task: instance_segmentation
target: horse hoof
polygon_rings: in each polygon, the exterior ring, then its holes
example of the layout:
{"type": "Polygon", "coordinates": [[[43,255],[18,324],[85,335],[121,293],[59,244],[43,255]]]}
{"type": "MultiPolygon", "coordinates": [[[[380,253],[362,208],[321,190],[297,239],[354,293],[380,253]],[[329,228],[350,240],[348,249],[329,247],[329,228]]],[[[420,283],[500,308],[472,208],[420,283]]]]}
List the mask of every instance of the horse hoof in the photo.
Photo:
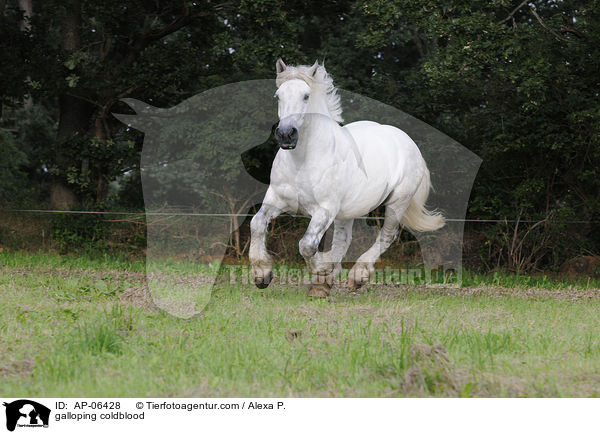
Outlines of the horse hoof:
{"type": "Polygon", "coordinates": [[[349,291],[355,291],[360,288],[364,284],[361,282],[357,282],[353,280],[349,279],[351,280],[348,280],[346,286],[349,291]]]}
{"type": "Polygon", "coordinates": [[[255,285],[260,289],[264,289],[268,287],[271,282],[272,278],[272,272],[269,272],[267,276],[262,278],[256,278],[255,281],[255,285]]]}
{"type": "Polygon", "coordinates": [[[308,293],[309,298],[310,297],[321,298],[327,298],[329,294],[329,288],[325,285],[312,285],[308,293]]]}

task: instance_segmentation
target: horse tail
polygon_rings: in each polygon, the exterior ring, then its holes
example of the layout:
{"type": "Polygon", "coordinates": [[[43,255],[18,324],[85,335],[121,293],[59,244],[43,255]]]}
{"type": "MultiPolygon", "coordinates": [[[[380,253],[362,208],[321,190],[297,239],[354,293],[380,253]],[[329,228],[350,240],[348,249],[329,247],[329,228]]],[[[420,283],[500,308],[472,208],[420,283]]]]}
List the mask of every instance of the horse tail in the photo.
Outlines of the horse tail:
{"type": "Polygon", "coordinates": [[[442,213],[430,211],[425,208],[425,204],[429,195],[431,184],[429,169],[425,168],[425,173],[414,195],[411,199],[409,206],[402,217],[401,222],[405,227],[419,232],[434,231],[439,229],[445,225],[445,219],[442,213]]]}

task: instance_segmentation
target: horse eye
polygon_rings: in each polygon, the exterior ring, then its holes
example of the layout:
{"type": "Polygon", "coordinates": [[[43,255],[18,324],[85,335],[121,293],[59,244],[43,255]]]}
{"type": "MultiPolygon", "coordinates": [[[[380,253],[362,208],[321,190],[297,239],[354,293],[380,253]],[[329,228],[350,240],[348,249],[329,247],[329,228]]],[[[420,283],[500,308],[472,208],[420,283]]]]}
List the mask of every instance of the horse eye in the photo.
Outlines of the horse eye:
{"type": "Polygon", "coordinates": [[[303,101],[307,101],[309,98],[309,94],[305,94],[303,99],[305,100],[303,101]]]}

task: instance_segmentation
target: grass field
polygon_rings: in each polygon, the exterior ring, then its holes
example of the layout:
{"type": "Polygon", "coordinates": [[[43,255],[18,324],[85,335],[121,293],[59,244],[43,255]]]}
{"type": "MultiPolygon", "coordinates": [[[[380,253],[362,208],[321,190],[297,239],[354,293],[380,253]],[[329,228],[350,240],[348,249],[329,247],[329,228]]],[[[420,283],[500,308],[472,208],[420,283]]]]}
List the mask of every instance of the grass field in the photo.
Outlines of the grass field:
{"type": "Polygon", "coordinates": [[[338,290],[327,300],[307,299],[305,287],[286,288],[276,283],[264,291],[249,285],[221,285],[215,290],[204,314],[189,320],[172,317],[153,307],[145,294],[144,262],[18,254],[4,252],[0,254],[0,327],[1,333],[0,396],[342,396],[347,397],[440,396],[596,396],[600,394],[600,289],[597,281],[565,282],[539,277],[466,274],[461,288],[398,285],[372,286],[357,295],[338,290]]]}

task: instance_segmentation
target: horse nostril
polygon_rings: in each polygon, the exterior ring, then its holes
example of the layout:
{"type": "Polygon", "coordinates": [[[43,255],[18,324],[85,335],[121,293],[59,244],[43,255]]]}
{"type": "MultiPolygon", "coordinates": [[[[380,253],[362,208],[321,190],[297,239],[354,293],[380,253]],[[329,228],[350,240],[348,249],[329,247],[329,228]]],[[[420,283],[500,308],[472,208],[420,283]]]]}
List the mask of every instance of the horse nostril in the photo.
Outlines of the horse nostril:
{"type": "Polygon", "coordinates": [[[289,136],[290,140],[297,140],[298,136],[298,130],[296,128],[292,128],[290,134],[289,132],[289,136]]]}
{"type": "Polygon", "coordinates": [[[282,139],[283,137],[283,135],[281,130],[278,126],[275,130],[274,135],[274,137],[278,140],[282,139]]]}

